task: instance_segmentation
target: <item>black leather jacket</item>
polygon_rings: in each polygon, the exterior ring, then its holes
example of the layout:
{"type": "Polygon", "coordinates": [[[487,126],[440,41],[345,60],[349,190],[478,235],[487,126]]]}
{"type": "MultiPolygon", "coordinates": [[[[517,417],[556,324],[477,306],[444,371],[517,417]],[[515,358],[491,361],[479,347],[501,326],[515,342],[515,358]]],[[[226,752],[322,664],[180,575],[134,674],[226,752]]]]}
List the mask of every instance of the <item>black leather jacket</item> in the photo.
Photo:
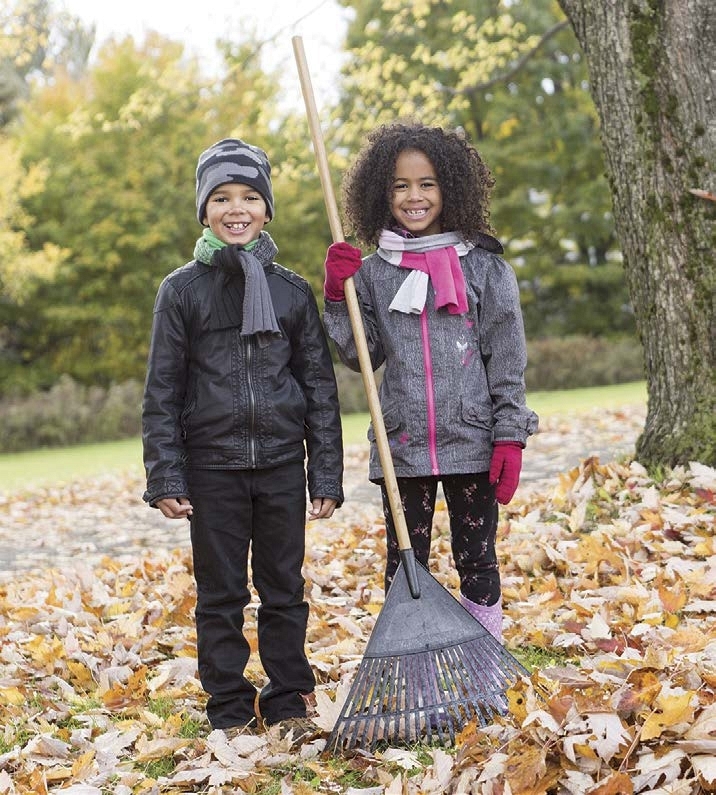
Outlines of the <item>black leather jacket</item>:
{"type": "Polygon", "coordinates": [[[274,309],[282,334],[262,343],[256,336],[241,336],[239,327],[212,328],[211,303],[217,268],[193,261],[171,273],[161,284],[156,297],[143,404],[143,440],[147,487],[144,498],[151,506],[164,497],[190,497],[185,474],[186,467],[226,469],[261,469],[307,458],[309,498],[332,498],[342,503],[343,454],[340,415],[334,370],[316,302],[307,281],[275,262],[264,268],[274,309]]]}

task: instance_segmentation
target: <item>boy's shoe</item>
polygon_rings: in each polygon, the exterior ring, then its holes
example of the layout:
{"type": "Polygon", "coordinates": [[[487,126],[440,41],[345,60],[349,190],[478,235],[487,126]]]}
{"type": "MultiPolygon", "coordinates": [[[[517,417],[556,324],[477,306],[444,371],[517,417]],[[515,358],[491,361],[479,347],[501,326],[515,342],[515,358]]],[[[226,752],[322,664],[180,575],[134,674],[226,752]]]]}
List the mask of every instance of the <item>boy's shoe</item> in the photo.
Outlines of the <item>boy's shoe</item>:
{"type": "Polygon", "coordinates": [[[251,718],[246,724],[229,727],[222,729],[228,741],[230,741],[240,736],[250,735],[252,736],[260,733],[260,727],[256,718],[251,718]]]}
{"type": "Polygon", "coordinates": [[[282,720],[271,726],[271,728],[278,727],[278,737],[283,739],[291,735],[291,744],[290,748],[293,749],[305,743],[318,738],[323,731],[309,717],[290,717],[282,720]]]}
{"type": "Polygon", "coordinates": [[[278,727],[278,736],[282,739],[286,737],[291,733],[291,750],[303,744],[319,737],[323,730],[312,720],[316,715],[316,708],[317,704],[315,693],[311,692],[306,694],[300,694],[305,704],[306,716],[297,716],[283,719],[271,725],[278,727]]]}

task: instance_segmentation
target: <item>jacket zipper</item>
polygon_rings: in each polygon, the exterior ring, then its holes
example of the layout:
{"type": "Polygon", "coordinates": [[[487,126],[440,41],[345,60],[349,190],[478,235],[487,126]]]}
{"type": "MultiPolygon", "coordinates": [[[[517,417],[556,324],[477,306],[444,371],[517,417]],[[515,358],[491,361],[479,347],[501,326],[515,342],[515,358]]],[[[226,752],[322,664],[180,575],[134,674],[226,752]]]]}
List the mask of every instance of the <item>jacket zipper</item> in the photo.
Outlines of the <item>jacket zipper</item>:
{"type": "Polygon", "coordinates": [[[428,442],[428,448],[431,462],[432,474],[436,476],[440,474],[437,453],[437,435],[435,405],[433,373],[431,353],[428,329],[427,311],[424,309],[420,316],[421,320],[421,331],[425,377],[426,403],[428,442]]]}
{"type": "Polygon", "coordinates": [[[248,432],[249,458],[250,468],[256,468],[256,435],[255,431],[256,409],[256,399],[253,380],[252,364],[253,352],[253,343],[252,338],[244,338],[247,379],[247,385],[249,408],[249,427],[248,432]]]}

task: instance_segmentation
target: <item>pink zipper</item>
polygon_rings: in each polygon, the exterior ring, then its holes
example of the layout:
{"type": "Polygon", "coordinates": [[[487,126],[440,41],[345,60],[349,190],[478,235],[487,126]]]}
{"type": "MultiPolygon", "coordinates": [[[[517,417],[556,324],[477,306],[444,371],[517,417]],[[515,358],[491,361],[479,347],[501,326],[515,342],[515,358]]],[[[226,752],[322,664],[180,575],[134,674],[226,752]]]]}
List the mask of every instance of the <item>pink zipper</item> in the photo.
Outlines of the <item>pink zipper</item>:
{"type": "Polygon", "coordinates": [[[437,453],[437,438],[433,375],[432,362],[428,330],[427,313],[425,308],[421,314],[421,332],[425,373],[425,379],[427,415],[428,447],[433,475],[440,475],[437,453]]]}

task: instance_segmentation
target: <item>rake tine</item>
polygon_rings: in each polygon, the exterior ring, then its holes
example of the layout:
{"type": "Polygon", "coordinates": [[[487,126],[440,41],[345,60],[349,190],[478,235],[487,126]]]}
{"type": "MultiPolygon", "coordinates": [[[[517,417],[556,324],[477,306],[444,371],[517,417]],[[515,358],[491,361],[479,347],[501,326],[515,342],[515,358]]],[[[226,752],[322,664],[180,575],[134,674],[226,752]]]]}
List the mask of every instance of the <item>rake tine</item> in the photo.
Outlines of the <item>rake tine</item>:
{"type": "Polygon", "coordinates": [[[472,718],[482,726],[487,725],[495,713],[504,712],[506,705],[504,687],[509,685],[508,671],[518,676],[525,671],[516,661],[502,669],[497,664],[502,657],[511,658],[501,647],[486,650],[473,642],[458,646],[385,659],[368,659],[362,664],[328,744],[331,749],[361,747],[371,750],[379,743],[412,743],[424,735],[428,742],[454,743],[457,730],[472,718]]]}
{"type": "Polygon", "coordinates": [[[360,747],[372,751],[378,743],[412,743],[424,735],[428,742],[454,743],[457,731],[473,718],[482,726],[488,725],[496,714],[505,714],[507,708],[506,689],[527,670],[491,637],[487,642],[483,635],[474,640],[442,648],[386,657],[364,657],[327,745],[332,750],[360,747]]]}

